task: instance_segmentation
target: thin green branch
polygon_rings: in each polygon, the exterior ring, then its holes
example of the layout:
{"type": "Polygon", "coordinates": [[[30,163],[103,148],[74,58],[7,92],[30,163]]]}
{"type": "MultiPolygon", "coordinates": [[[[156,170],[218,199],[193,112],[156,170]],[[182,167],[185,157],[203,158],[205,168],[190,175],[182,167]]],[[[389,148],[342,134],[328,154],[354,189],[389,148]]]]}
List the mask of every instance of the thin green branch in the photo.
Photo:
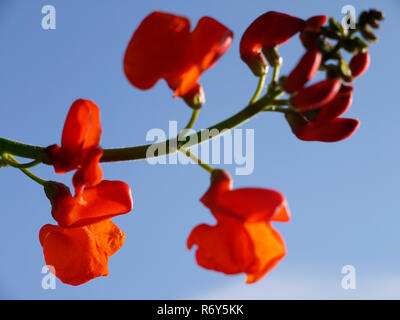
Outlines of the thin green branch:
{"type": "Polygon", "coordinates": [[[207,164],[201,161],[201,159],[196,156],[188,150],[181,147],[180,149],[179,147],[179,151],[184,154],[191,159],[197,163],[195,164],[197,164],[205,170],[211,174],[215,169],[207,164]]]}
{"type": "Polygon", "coordinates": [[[31,172],[25,167],[22,167],[21,165],[12,155],[3,153],[2,156],[2,160],[9,165],[13,167],[17,168],[34,181],[44,186],[49,182],[47,181],[42,179],[37,176],[31,172]]]}
{"type": "MultiPolygon", "coordinates": [[[[218,134],[204,136],[201,130],[186,137],[188,141],[184,144],[186,148],[195,145],[200,144],[217,136],[226,131],[241,125],[256,115],[260,112],[265,111],[266,107],[273,105],[273,103],[284,91],[276,89],[275,82],[279,74],[279,66],[274,67],[273,80],[274,85],[269,87],[268,93],[255,102],[248,105],[242,110],[230,117],[205,129],[211,131],[218,131],[218,134]]],[[[176,142],[176,138],[157,143],[125,148],[105,149],[100,162],[108,162],[137,160],[165,155],[170,153],[177,152],[180,146],[176,142]],[[160,152],[152,155],[147,155],[147,149],[152,146],[160,152]]],[[[46,151],[46,148],[24,144],[3,138],[0,138],[0,153],[7,153],[22,157],[39,161],[46,164],[51,164],[51,161],[46,151]]],[[[262,87],[262,84],[258,86],[262,87]]]]}
{"type": "Polygon", "coordinates": [[[265,82],[267,74],[262,74],[258,79],[258,84],[256,90],[251,99],[249,103],[249,104],[253,104],[258,98],[262,91],[264,87],[265,82]]]}

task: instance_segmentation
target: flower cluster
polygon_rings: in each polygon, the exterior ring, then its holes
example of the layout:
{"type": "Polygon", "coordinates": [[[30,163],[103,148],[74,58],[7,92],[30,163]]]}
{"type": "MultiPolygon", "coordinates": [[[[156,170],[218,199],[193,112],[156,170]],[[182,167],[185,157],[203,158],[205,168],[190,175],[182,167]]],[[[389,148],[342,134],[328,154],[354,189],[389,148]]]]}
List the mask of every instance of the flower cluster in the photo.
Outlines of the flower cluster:
{"type": "MultiPolygon", "coordinates": [[[[369,43],[377,40],[372,30],[378,28],[383,16],[378,10],[362,12],[354,29],[346,29],[332,18],[328,20],[324,14],[304,19],[273,11],[266,12],[251,23],[240,40],[240,57],[258,79],[258,86],[249,104],[236,114],[208,128],[221,132],[236,127],[256,115],[266,111],[283,113],[296,137],[305,141],[336,142],[350,137],[359,125],[359,120],[341,117],[351,106],[354,87],[348,84],[366,72],[370,64],[369,43]],[[279,77],[279,71],[283,61],[278,52],[278,47],[298,34],[305,51],[297,64],[288,75],[279,77]],[[260,97],[269,68],[273,68],[272,78],[264,96],[260,97]],[[319,71],[324,73],[324,79],[313,83],[319,71]],[[342,53],[342,49],[352,56],[348,64],[342,53]],[[278,98],[287,93],[287,100],[278,98]]],[[[151,145],[107,150],[103,150],[100,145],[102,130],[99,107],[90,100],[77,99],[70,107],[62,133],[61,145],[52,145],[46,148],[27,145],[0,138],[0,167],[11,166],[19,169],[36,182],[42,185],[51,205],[51,213],[57,225],[47,224],[41,228],[39,235],[46,263],[62,282],[72,285],[80,285],[94,278],[108,274],[108,258],[121,248],[125,239],[124,233],[110,219],[132,211],[133,203],[130,187],[123,181],[104,180],[100,162],[145,159],[151,145]],[[59,182],[42,180],[27,169],[42,162],[52,165],[57,175],[74,171],[72,182],[74,193],[65,185],[59,182]],[[12,155],[34,159],[31,163],[20,164],[12,155]]],[[[233,180],[227,172],[205,164],[175,139],[171,139],[176,145],[163,153],[181,152],[196,162],[211,175],[211,185],[199,201],[210,210],[216,221],[215,225],[200,224],[192,230],[187,240],[188,250],[197,245],[195,256],[198,264],[203,268],[229,274],[247,274],[247,284],[256,282],[277,265],[286,254],[285,244],[279,232],[273,228],[272,222],[289,222],[290,216],[286,198],[278,191],[254,187],[232,189],[233,180]]],[[[214,65],[229,48],[233,40],[233,32],[218,21],[210,17],[202,17],[192,31],[188,19],[182,16],[156,11],[146,17],[137,28],[127,46],[123,61],[123,70],[128,81],[135,87],[142,90],[150,89],[163,78],[176,97],[180,97],[192,110],[190,121],[177,137],[191,141],[188,132],[193,126],[205,100],[205,94],[199,80],[203,73],[214,65]]],[[[207,140],[198,132],[193,134],[198,144],[207,140]]]]}

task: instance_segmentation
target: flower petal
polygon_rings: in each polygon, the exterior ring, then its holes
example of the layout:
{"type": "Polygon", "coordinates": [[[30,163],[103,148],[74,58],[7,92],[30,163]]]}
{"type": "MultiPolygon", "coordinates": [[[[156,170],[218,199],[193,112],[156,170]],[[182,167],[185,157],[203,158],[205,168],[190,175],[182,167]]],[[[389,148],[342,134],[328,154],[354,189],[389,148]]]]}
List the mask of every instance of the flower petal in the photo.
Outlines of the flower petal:
{"type": "Polygon", "coordinates": [[[273,190],[258,188],[241,188],[225,192],[215,199],[213,204],[209,208],[214,211],[214,210],[224,214],[233,215],[237,218],[245,221],[254,222],[272,219],[275,214],[279,213],[286,203],[283,195],[277,191],[273,190]]]}
{"type": "Polygon", "coordinates": [[[47,265],[53,266],[55,270],[55,275],[64,283],[72,285],[80,285],[96,277],[108,275],[108,262],[106,253],[98,243],[95,235],[86,227],[65,229],[57,226],[45,225],[40,232],[40,238],[43,249],[44,257],[47,265]]]}
{"type": "Polygon", "coordinates": [[[239,220],[231,217],[220,216],[217,225],[213,226],[202,224],[193,229],[187,240],[187,246],[190,250],[194,245],[198,246],[196,254],[197,263],[204,268],[221,272],[228,274],[235,274],[245,272],[254,262],[254,249],[248,233],[243,227],[243,223],[239,220]]]}
{"type": "Polygon", "coordinates": [[[100,183],[103,177],[103,173],[102,169],[100,165],[100,160],[103,154],[102,148],[98,147],[96,148],[92,148],[87,154],[85,158],[85,163],[75,173],[73,177],[73,184],[75,188],[75,195],[79,195],[83,190],[84,186],[88,187],[92,187],[100,183]]]}
{"type": "Polygon", "coordinates": [[[197,63],[202,71],[204,71],[212,67],[216,62],[229,48],[232,43],[233,37],[233,32],[215,19],[206,16],[201,18],[192,33],[193,41],[193,45],[194,45],[197,63]]]}
{"type": "Polygon", "coordinates": [[[245,223],[245,228],[249,234],[252,240],[256,259],[254,264],[247,272],[247,283],[254,283],[260,279],[268,272],[277,265],[286,253],[285,245],[283,240],[279,233],[269,223],[263,222],[259,222],[257,223],[245,223]]]}
{"type": "MultiPolygon", "coordinates": [[[[320,109],[315,119],[317,121],[330,120],[338,117],[345,113],[350,107],[352,103],[352,91],[341,93],[343,92],[339,92],[333,100],[326,104],[320,107],[320,109]]],[[[348,89],[343,89],[346,90],[348,89]]]]}
{"type": "Polygon", "coordinates": [[[273,11],[270,11],[263,14],[251,23],[242,36],[240,44],[240,51],[242,59],[246,61],[246,58],[253,56],[255,53],[259,52],[264,48],[270,48],[282,44],[288,40],[304,26],[304,20],[287,14],[273,11]]]}
{"type": "Polygon", "coordinates": [[[304,126],[300,127],[294,132],[297,137],[302,140],[307,141],[336,142],[346,139],[352,135],[357,129],[359,125],[359,121],[354,119],[340,118],[335,118],[335,119],[323,121],[313,122],[308,123],[304,126]]]}
{"type": "Polygon", "coordinates": [[[361,52],[352,57],[349,64],[350,69],[353,77],[355,78],[360,76],[365,73],[368,69],[370,65],[370,56],[368,52],[369,51],[362,53],[361,52]]]}
{"type": "Polygon", "coordinates": [[[192,65],[192,60],[190,32],[190,23],[188,19],[184,17],[158,11],[155,11],[145,18],[135,32],[127,47],[124,58],[124,71],[127,78],[132,85],[140,89],[144,90],[152,88],[158,80],[166,76],[177,78],[183,72],[192,65]]]}
{"type": "Polygon", "coordinates": [[[319,69],[322,59],[322,55],[318,49],[319,48],[312,48],[305,53],[299,62],[286,79],[284,83],[284,88],[286,92],[291,93],[295,92],[302,88],[305,84],[315,76],[319,69]]]}
{"type": "Polygon", "coordinates": [[[291,102],[295,108],[304,111],[314,109],[320,106],[328,103],[335,98],[339,91],[341,87],[341,80],[336,78],[321,81],[308,87],[302,88],[291,97],[291,102]]]}
{"type": "Polygon", "coordinates": [[[61,148],[68,154],[72,155],[79,152],[84,149],[95,147],[100,143],[101,135],[100,112],[98,106],[90,100],[78,99],[72,105],[68,113],[63,130],[61,148]]]}
{"type": "Polygon", "coordinates": [[[52,211],[53,218],[63,227],[78,227],[98,222],[112,217],[130,212],[133,206],[133,202],[131,192],[129,187],[125,182],[119,181],[114,181],[104,180],[96,186],[89,188],[85,188],[83,192],[79,196],[73,197],[63,197],[57,199],[52,211]]]}
{"type": "Polygon", "coordinates": [[[123,231],[109,219],[93,224],[88,225],[87,227],[92,233],[96,235],[97,241],[104,250],[108,257],[109,257],[118,251],[122,246],[125,240],[125,235],[123,231]]]}

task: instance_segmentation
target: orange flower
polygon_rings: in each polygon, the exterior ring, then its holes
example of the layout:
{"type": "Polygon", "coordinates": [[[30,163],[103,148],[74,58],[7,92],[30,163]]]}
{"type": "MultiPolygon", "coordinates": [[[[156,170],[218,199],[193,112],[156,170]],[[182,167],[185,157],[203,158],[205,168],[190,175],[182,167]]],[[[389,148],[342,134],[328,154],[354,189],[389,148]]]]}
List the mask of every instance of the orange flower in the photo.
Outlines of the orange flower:
{"type": "Polygon", "coordinates": [[[108,275],[108,258],[121,248],[125,239],[124,233],[109,219],[101,222],[83,227],[75,228],[61,228],[63,227],[48,224],[43,226],[40,231],[39,236],[40,242],[42,246],[46,264],[54,267],[55,275],[64,283],[77,286],[87,282],[96,277],[108,275]]]}
{"type": "Polygon", "coordinates": [[[57,145],[52,145],[47,148],[48,153],[54,167],[56,173],[62,174],[72,170],[77,170],[73,178],[73,182],[77,195],[82,191],[84,185],[89,186],[93,186],[99,183],[102,179],[102,170],[99,164],[100,158],[102,157],[103,151],[99,145],[102,131],[100,120],[100,111],[97,105],[93,102],[89,100],[78,99],[72,105],[67,116],[64,126],[62,135],[61,148],[57,145]]]}
{"type": "Polygon", "coordinates": [[[124,60],[124,69],[126,76],[132,85],[143,90],[152,88],[162,77],[174,92],[174,97],[185,97],[189,92],[198,87],[198,81],[202,73],[211,67],[226,51],[232,43],[233,33],[222,24],[210,17],[201,18],[194,30],[190,32],[190,21],[184,17],[157,11],[155,11],[145,18],[133,35],[126,50],[124,60]]]}
{"type": "Polygon", "coordinates": [[[201,202],[210,209],[217,221],[215,226],[202,224],[193,229],[187,240],[187,245],[190,250],[195,245],[199,245],[196,254],[197,263],[204,268],[230,274],[247,273],[247,283],[252,283],[257,281],[276,265],[286,254],[284,242],[280,235],[271,225],[271,221],[286,222],[290,220],[288,208],[284,196],[277,191],[258,188],[245,188],[232,190],[232,179],[224,170],[216,170],[212,176],[212,183],[209,189],[201,198],[201,202]]]}
{"type": "Polygon", "coordinates": [[[61,183],[51,182],[45,186],[45,190],[46,194],[50,200],[52,205],[52,216],[62,228],[75,227],[79,227],[91,224],[123,214],[130,212],[133,207],[133,202],[130,188],[125,182],[119,181],[112,181],[104,180],[96,186],[84,189],[81,194],[72,197],[69,188],[61,183]]]}

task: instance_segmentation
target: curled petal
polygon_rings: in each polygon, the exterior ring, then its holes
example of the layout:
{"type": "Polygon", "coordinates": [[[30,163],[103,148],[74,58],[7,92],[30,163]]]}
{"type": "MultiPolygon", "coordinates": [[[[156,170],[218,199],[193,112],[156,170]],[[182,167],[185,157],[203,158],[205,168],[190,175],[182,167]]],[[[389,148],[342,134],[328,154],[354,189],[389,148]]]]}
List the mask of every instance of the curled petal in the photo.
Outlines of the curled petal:
{"type": "Polygon", "coordinates": [[[204,224],[200,225],[193,229],[187,240],[188,249],[191,249],[194,245],[198,246],[196,257],[197,263],[204,268],[221,272],[228,274],[235,274],[245,272],[251,267],[254,262],[254,248],[248,233],[243,227],[242,223],[237,219],[229,217],[225,217],[219,220],[216,226],[212,226],[204,224]]]}
{"type": "MultiPolygon", "coordinates": [[[[233,190],[224,193],[217,197],[209,208],[213,211],[235,216],[235,217],[244,221],[254,222],[272,219],[276,214],[280,213],[282,208],[286,206],[286,202],[284,196],[279,192],[272,190],[257,188],[243,188],[239,189],[233,190]]],[[[288,214],[285,218],[289,219],[288,214]]]]}
{"type": "Polygon", "coordinates": [[[94,235],[85,227],[79,228],[65,229],[58,226],[44,225],[40,232],[40,237],[43,248],[44,257],[47,265],[53,266],[56,276],[64,283],[72,285],[80,285],[96,277],[108,275],[107,260],[107,256],[102,248],[98,244],[94,235]]]}
{"type": "Polygon", "coordinates": [[[327,21],[327,16],[325,15],[317,15],[319,16],[315,16],[308,18],[305,22],[305,29],[312,31],[317,32],[319,31],[321,26],[323,26],[327,21]]]}
{"type": "Polygon", "coordinates": [[[60,174],[77,169],[86,161],[85,157],[90,150],[98,147],[101,137],[102,129],[100,121],[100,111],[97,105],[90,100],[78,99],[72,105],[67,115],[63,130],[62,137],[61,147],[54,145],[48,147],[47,151],[54,167],[55,171],[60,174]]]}
{"type": "Polygon", "coordinates": [[[104,180],[96,186],[89,188],[85,188],[81,194],[75,197],[70,197],[66,196],[57,198],[53,207],[52,214],[54,219],[64,228],[73,227],[78,227],[94,223],[111,218],[115,216],[127,213],[131,211],[133,206],[133,202],[131,192],[129,186],[125,183],[121,181],[112,181],[104,180]]]}
{"type": "Polygon", "coordinates": [[[277,264],[284,256],[286,251],[284,243],[278,232],[271,227],[270,223],[266,222],[248,222],[244,223],[237,219],[225,216],[224,214],[217,214],[218,222],[216,226],[211,226],[204,224],[200,225],[193,229],[187,241],[187,245],[190,250],[196,244],[198,247],[196,257],[197,263],[204,268],[228,274],[247,273],[247,283],[253,283],[257,281],[261,278],[277,264]]]}
{"type": "Polygon", "coordinates": [[[100,222],[88,225],[87,227],[95,236],[96,234],[96,239],[98,243],[103,249],[108,257],[109,257],[118,251],[122,246],[125,240],[125,235],[123,231],[109,219],[100,222]]]}
{"type": "Polygon", "coordinates": [[[345,92],[339,92],[337,96],[330,102],[320,107],[320,109],[317,115],[315,120],[318,121],[330,120],[339,117],[347,111],[351,105],[352,101],[352,92],[344,89],[345,92]]]}
{"type": "Polygon", "coordinates": [[[240,43],[240,51],[241,59],[248,64],[252,71],[263,70],[262,66],[265,62],[261,57],[260,53],[263,48],[271,48],[282,44],[288,40],[303,28],[304,24],[304,20],[287,14],[273,11],[269,11],[260,16],[247,28],[242,37],[240,43]]]}
{"type": "Polygon", "coordinates": [[[287,41],[303,27],[304,23],[302,19],[283,13],[273,11],[269,11],[258,17],[246,30],[241,38],[240,47],[241,57],[251,56],[255,52],[259,52],[263,48],[271,48],[275,46],[280,45],[287,41]]]}
{"type": "Polygon", "coordinates": [[[247,272],[247,283],[253,283],[257,281],[277,265],[286,254],[285,244],[279,233],[267,222],[262,222],[258,223],[245,223],[245,228],[253,242],[255,258],[255,261],[253,265],[247,272]]]}
{"type": "Polygon", "coordinates": [[[339,91],[341,87],[341,80],[336,78],[335,78],[322,81],[308,87],[302,88],[291,97],[291,102],[295,108],[304,111],[314,109],[320,106],[328,103],[335,98],[339,91]]]}
{"type": "Polygon", "coordinates": [[[300,61],[297,65],[288,76],[285,81],[283,86],[286,92],[291,93],[295,92],[302,88],[305,84],[315,76],[319,69],[322,59],[322,55],[316,47],[307,51],[303,56],[300,61]]]}
{"type": "Polygon", "coordinates": [[[369,51],[362,53],[361,52],[352,57],[349,64],[350,69],[353,77],[355,78],[360,76],[366,72],[370,65],[370,56],[368,52],[369,51]]]}
{"type": "Polygon", "coordinates": [[[96,277],[108,275],[108,258],[120,248],[124,241],[124,234],[110,219],[87,227],[73,228],[65,229],[59,226],[50,225],[46,225],[41,228],[39,235],[40,242],[42,246],[46,264],[54,267],[55,275],[64,283],[72,285],[80,285],[96,277]]]}
{"type": "Polygon", "coordinates": [[[98,106],[93,102],[89,100],[77,99],[72,105],[67,116],[64,126],[62,137],[61,147],[66,154],[72,154],[98,146],[100,142],[102,129],[100,122],[100,112],[98,106]]]}
{"type": "Polygon", "coordinates": [[[200,200],[202,203],[212,211],[231,216],[243,221],[250,221],[252,222],[265,220],[290,221],[290,216],[286,201],[282,194],[274,190],[258,188],[243,188],[232,190],[232,179],[228,173],[224,170],[215,170],[212,175],[210,187],[200,200]]]}
{"type": "Polygon", "coordinates": [[[312,122],[307,122],[303,119],[299,118],[299,115],[293,114],[287,114],[286,117],[291,127],[293,132],[299,140],[310,141],[334,142],[343,140],[351,136],[357,129],[359,125],[359,121],[354,119],[340,118],[331,119],[331,120],[312,122]]]}
{"type": "Polygon", "coordinates": [[[103,150],[99,147],[90,150],[85,158],[85,163],[75,173],[73,177],[73,184],[75,188],[75,195],[79,195],[82,191],[84,186],[91,187],[96,185],[102,181],[103,175],[102,169],[100,166],[100,160],[103,154],[103,150]]]}

